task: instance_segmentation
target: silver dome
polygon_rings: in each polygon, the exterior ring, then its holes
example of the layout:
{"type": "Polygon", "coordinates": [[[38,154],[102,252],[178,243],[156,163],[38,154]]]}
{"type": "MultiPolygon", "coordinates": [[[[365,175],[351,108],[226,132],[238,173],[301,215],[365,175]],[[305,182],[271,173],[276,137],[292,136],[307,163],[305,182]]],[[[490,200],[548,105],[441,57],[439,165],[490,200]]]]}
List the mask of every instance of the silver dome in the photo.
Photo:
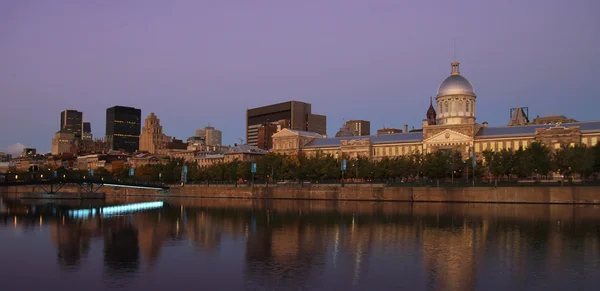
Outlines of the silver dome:
{"type": "Polygon", "coordinates": [[[437,92],[437,97],[449,95],[454,95],[458,94],[467,95],[471,95],[475,96],[475,92],[473,86],[469,80],[462,76],[457,74],[453,74],[445,79],[440,85],[437,92]]]}

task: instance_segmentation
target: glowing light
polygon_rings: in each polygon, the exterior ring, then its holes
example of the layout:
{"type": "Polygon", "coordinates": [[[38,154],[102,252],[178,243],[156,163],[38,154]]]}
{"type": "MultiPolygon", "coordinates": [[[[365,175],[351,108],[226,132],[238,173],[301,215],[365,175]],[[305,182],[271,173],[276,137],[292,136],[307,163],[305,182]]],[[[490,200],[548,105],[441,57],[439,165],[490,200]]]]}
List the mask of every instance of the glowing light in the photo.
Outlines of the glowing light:
{"type": "Polygon", "coordinates": [[[104,207],[97,210],[95,209],[74,209],[68,211],[68,215],[75,218],[86,218],[90,216],[95,216],[97,212],[105,217],[108,216],[130,212],[140,211],[159,208],[163,207],[164,202],[160,201],[154,202],[147,202],[131,204],[112,206],[104,207]]]}
{"type": "Polygon", "coordinates": [[[162,188],[158,187],[140,186],[125,185],[113,184],[107,183],[109,184],[104,184],[104,186],[114,187],[125,188],[144,189],[151,190],[162,190],[162,188]]]}

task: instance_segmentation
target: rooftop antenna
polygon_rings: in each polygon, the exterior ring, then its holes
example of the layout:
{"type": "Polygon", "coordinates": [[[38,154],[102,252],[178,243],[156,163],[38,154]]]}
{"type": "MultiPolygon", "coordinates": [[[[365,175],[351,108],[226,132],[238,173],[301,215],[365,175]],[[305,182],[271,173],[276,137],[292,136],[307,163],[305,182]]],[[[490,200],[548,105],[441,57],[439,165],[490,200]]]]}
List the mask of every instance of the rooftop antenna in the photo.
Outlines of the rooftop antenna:
{"type": "Polygon", "coordinates": [[[457,40],[453,39],[453,58],[455,62],[456,60],[456,41],[457,40]]]}

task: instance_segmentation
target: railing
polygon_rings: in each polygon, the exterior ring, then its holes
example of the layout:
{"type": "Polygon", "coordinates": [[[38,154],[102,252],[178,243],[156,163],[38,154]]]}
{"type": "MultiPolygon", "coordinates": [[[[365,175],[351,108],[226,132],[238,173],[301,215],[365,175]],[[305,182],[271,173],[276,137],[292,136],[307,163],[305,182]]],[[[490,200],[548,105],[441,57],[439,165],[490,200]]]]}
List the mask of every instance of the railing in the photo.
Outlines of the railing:
{"type": "Polygon", "coordinates": [[[164,183],[143,179],[129,178],[123,179],[109,175],[86,175],[78,173],[64,173],[61,175],[30,173],[24,174],[5,174],[0,177],[0,186],[5,185],[29,185],[52,184],[111,184],[117,186],[141,186],[159,188],[169,188],[164,183]]]}

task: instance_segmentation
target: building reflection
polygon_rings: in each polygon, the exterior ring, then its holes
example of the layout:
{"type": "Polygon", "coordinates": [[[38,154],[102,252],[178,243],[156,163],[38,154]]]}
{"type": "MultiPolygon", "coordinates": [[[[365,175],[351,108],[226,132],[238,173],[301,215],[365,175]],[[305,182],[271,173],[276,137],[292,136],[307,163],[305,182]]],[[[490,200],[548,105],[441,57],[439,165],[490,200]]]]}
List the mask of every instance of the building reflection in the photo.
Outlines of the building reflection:
{"type": "Polygon", "coordinates": [[[161,259],[161,249],[166,245],[180,245],[185,239],[201,253],[223,254],[231,251],[224,247],[225,242],[238,242],[244,253],[242,258],[244,282],[249,289],[306,288],[311,279],[328,273],[344,279],[340,284],[349,289],[365,289],[377,275],[374,271],[407,266],[422,276],[425,285],[415,289],[440,290],[481,290],[482,269],[492,266],[511,269],[511,289],[526,289],[528,280],[525,276],[536,270],[558,275],[575,260],[585,261],[579,271],[584,272],[587,265],[600,260],[600,236],[595,223],[600,217],[599,207],[520,205],[499,205],[380,203],[355,202],[240,200],[199,199],[195,200],[172,200],[169,207],[107,218],[96,217],[82,220],[65,218],[56,206],[24,205],[18,202],[3,202],[0,224],[6,228],[21,228],[28,232],[48,226],[51,241],[56,245],[58,264],[70,268],[78,268],[95,245],[94,240],[102,241],[105,276],[132,276],[145,264],[153,265],[161,259]],[[416,262],[401,260],[403,254],[418,254],[416,262]]]}

